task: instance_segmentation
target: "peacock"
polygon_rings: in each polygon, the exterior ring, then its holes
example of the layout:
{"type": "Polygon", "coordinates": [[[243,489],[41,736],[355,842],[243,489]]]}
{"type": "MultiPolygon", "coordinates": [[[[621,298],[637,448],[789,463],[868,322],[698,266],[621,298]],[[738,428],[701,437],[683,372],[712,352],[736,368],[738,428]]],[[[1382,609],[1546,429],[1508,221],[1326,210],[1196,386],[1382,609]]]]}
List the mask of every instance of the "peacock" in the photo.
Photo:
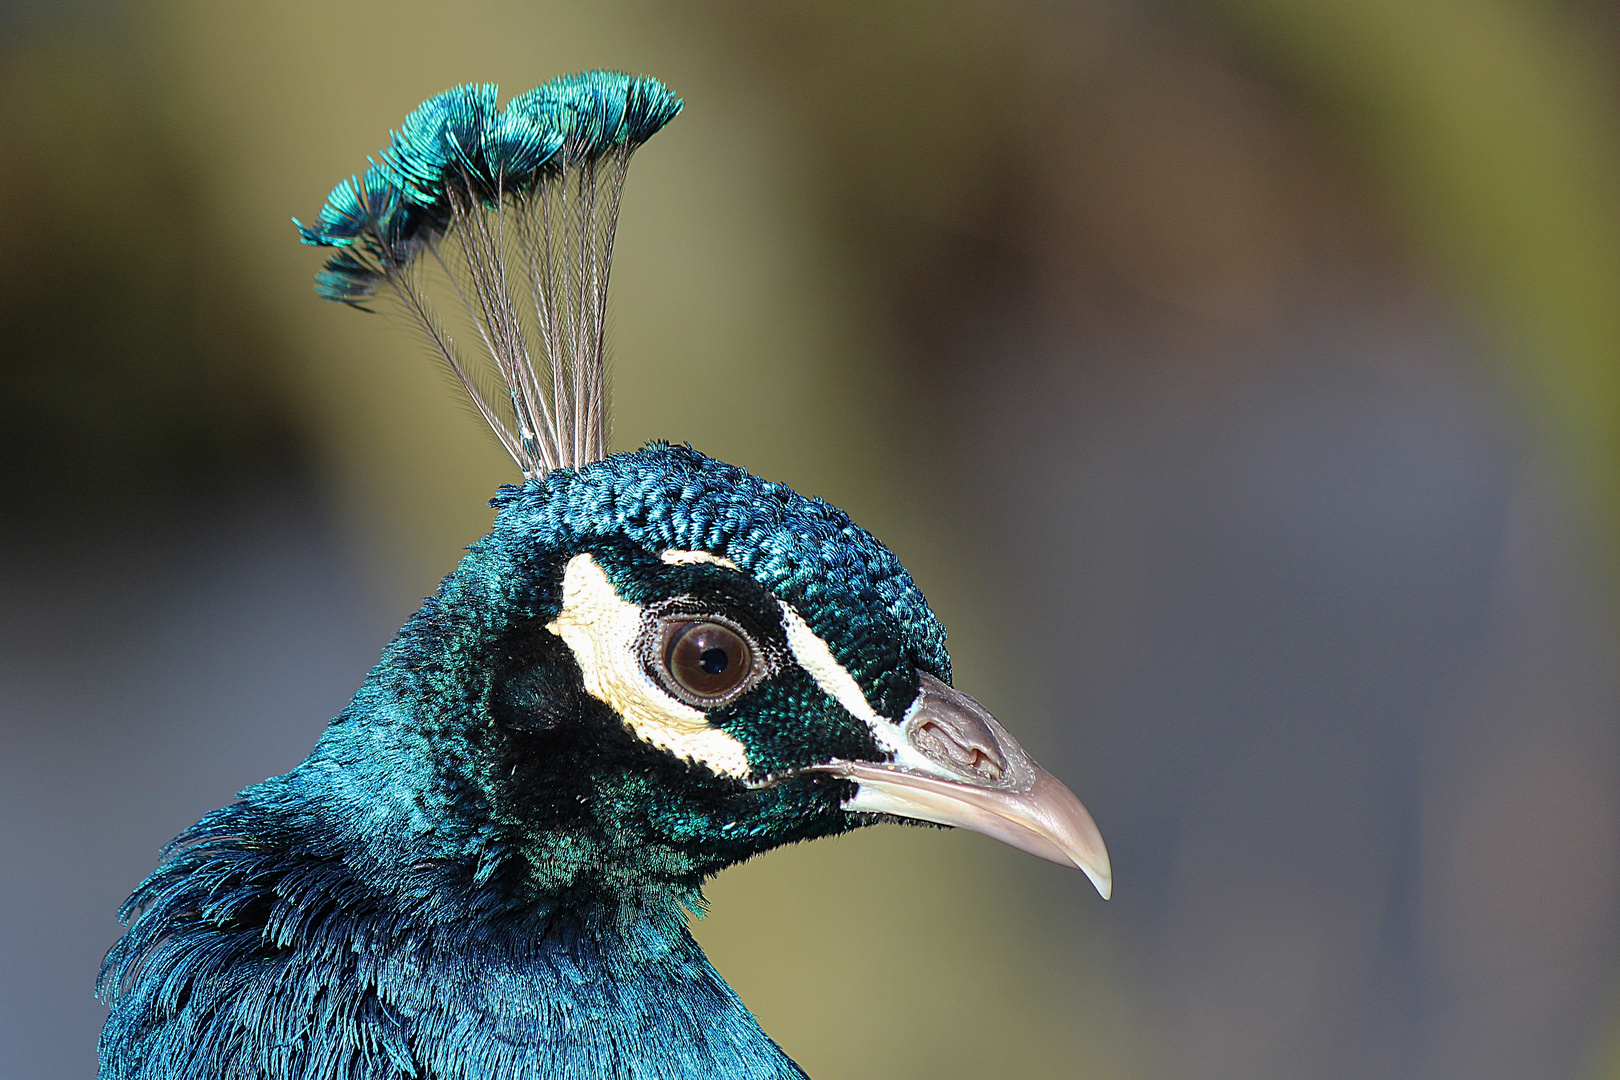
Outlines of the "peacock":
{"type": "Polygon", "coordinates": [[[321,297],[369,311],[385,300],[424,337],[522,473],[493,497],[494,525],[407,622],[305,761],[184,830],[119,912],[128,928],[103,963],[97,990],[111,1010],[99,1043],[102,1080],[492,1080],[496,1078],[803,1078],[714,969],[687,930],[706,878],[779,845],[894,821],[965,827],[1087,874],[1106,899],[1110,861],[1092,817],[971,697],[953,688],[944,631],[898,558],[837,508],[670,441],[609,455],[603,324],[619,200],[631,154],[679,113],[683,103],[655,79],[597,70],[554,80],[499,105],[495,85],[463,84],[422,103],[360,174],[339,183],[300,239],[330,251],[314,287],[321,297]]]}

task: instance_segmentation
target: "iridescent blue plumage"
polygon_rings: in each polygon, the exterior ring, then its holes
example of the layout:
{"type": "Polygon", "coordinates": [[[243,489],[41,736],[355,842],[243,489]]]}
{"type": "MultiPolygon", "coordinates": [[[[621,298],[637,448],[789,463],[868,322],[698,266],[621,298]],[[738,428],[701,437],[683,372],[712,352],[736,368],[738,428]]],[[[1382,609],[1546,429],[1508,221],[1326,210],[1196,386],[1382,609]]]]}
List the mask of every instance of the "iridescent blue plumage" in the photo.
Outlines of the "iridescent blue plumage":
{"type": "MultiPolygon", "coordinates": [[[[182,835],[123,910],[131,930],[108,957],[99,990],[114,1008],[102,1041],[103,1080],[254,1076],[417,1077],[800,1077],[697,950],[683,924],[708,873],[777,844],[845,830],[855,823],[838,808],[842,782],[824,775],[751,792],[733,778],[688,775],[655,749],[611,737],[616,720],[583,698],[544,626],[563,604],[555,569],[580,551],[614,552],[627,598],[716,573],[713,567],[665,565],[658,552],[699,549],[731,560],[764,594],[785,599],[838,648],[872,700],[899,708],[915,689],[915,665],[947,677],[943,632],[898,559],[838,509],[682,447],[660,444],[501,491],[495,524],[400,634],[303,766],[253,788],[182,835]],[[507,700],[513,670],[533,672],[569,716],[534,720],[537,709],[507,700]],[[649,776],[671,785],[655,806],[640,802],[649,776]],[[560,797],[538,813],[524,803],[536,790],[560,797]]],[[[871,752],[870,739],[803,673],[790,673],[761,715],[719,719],[747,742],[761,776],[820,758],[830,737],[847,752],[871,752]]]]}
{"type": "Polygon", "coordinates": [[[373,295],[382,279],[408,266],[424,246],[432,243],[453,218],[456,198],[486,203],[526,197],[543,177],[615,154],[629,154],[676,116],[683,103],[655,79],[598,71],[559,78],[512,98],[504,110],[497,108],[498,88],[492,84],[465,84],[432,97],[411,113],[363,175],[335,186],[313,226],[294,221],[304,243],[340,249],[317,278],[316,292],[326,299],[355,303],[373,295]],[[348,251],[358,243],[364,255],[348,251]]]}
{"type": "Polygon", "coordinates": [[[375,163],[362,174],[346,179],[334,188],[313,227],[295,222],[305,243],[341,248],[316,275],[316,292],[325,299],[355,304],[372,296],[381,277],[376,266],[403,267],[414,257],[414,248],[428,222],[426,211],[406,200],[400,187],[375,163]],[[350,250],[358,243],[360,254],[350,250]]]}
{"type": "Polygon", "coordinates": [[[838,509],[678,445],[607,457],[603,338],[613,230],[629,155],[682,105],[655,80],[598,72],[556,80],[496,108],[495,87],[469,84],[434,97],[410,115],[366,172],[337,186],[303,241],[335,250],[316,280],[320,295],[357,305],[385,286],[459,380],[525,475],[498,494],[495,524],[402,629],[306,761],[185,830],[120,912],[130,929],[108,954],[97,989],[112,1008],[100,1047],[102,1080],[790,1080],[804,1076],[762,1030],[698,949],[684,924],[713,873],[771,848],[895,818],[972,828],[1089,873],[1106,895],[1108,863],[1090,816],[971,699],[951,688],[944,632],[898,558],[838,509]],[[425,262],[441,268],[507,398],[486,394],[416,278],[425,262]]]}
{"type": "Polygon", "coordinates": [[[390,147],[381,152],[383,167],[409,200],[421,207],[431,208],[443,199],[447,180],[463,173],[482,188],[493,188],[499,169],[486,153],[486,136],[497,115],[498,88],[493,84],[465,84],[432,97],[407,116],[400,129],[392,135],[390,147]]]}

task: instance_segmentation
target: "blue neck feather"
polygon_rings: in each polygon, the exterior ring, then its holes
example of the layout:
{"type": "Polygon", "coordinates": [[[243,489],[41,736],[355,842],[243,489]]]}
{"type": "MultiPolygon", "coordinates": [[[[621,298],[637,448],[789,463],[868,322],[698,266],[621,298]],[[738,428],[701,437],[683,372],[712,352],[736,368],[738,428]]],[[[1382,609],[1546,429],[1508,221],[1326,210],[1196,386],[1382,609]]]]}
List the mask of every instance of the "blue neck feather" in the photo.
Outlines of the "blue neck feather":
{"type": "MultiPolygon", "coordinates": [[[[622,721],[582,691],[577,667],[543,625],[557,613],[559,569],[575,551],[623,551],[662,567],[656,551],[690,547],[721,553],[798,608],[813,628],[835,640],[891,641],[945,671],[942,633],[897,560],[838,510],[679,446],[660,444],[503,491],[495,526],[404,628],[307,760],[289,773],[256,785],[182,834],[121,912],[131,928],[108,955],[98,989],[113,1008],[101,1042],[102,1080],[160,1080],[341,1077],[345,1080],[587,1077],[734,1080],[804,1076],[760,1028],[687,934],[685,915],[701,907],[701,881],[720,868],[782,843],[843,830],[848,823],[807,809],[806,792],[786,784],[759,795],[745,828],[711,792],[722,784],[625,735],[622,721]],[[670,795],[649,804],[647,785],[670,795]]],[[[840,656],[877,702],[901,694],[866,657],[840,656]]]]}
{"type": "Polygon", "coordinates": [[[562,830],[541,864],[487,815],[451,760],[472,748],[436,729],[446,718],[425,713],[402,661],[449,661],[459,635],[451,631],[431,650],[412,629],[432,620],[432,602],[401,637],[307,762],[284,776],[268,780],[183,833],[122,913],[133,925],[107,958],[99,988],[114,1009],[101,1039],[102,1080],[164,1080],[331,1077],[347,1080],[487,1080],[491,1078],[592,1077],[728,1080],[803,1077],[714,970],[684,926],[687,912],[701,903],[695,876],[685,866],[664,877],[609,863],[588,832],[562,830]]]}
{"type": "Polygon", "coordinates": [[[152,921],[160,939],[127,942],[112,954],[104,979],[124,982],[102,1042],[103,1080],[191,1080],[202,1077],[341,1077],[356,1080],[600,1077],[730,1080],[803,1077],[715,972],[687,931],[679,901],[647,895],[618,910],[506,909],[483,896],[485,911],[469,911],[467,893],[441,905],[430,887],[414,906],[381,899],[334,862],[252,850],[232,829],[246,829],[247,810],[215,815],[186,839],[213,835],[177,853],[144,896],[152,904],[131,935],[152,921]]]}

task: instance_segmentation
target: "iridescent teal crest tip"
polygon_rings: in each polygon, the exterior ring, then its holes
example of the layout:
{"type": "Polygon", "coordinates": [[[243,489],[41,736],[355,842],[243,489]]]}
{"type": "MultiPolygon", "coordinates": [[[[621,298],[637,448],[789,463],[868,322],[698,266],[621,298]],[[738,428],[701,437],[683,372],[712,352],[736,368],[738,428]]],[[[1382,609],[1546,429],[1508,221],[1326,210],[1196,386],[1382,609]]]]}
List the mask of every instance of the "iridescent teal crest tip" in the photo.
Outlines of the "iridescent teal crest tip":
{"type": "Polygon", "coordinates": [[[305,244],[342,249],[317,277],[317,291],[323,298],[351,303],[373,294],[390,270],[406,265],[453,222],[457,196],[468,196],[484,203],[527,195],[544,179],[612,155],[627,156],[671,120],[684,105],[659,80],[604,70],[560,77],[513,98],[504,110],[497,108],[498,87],[493,84],[465,84],[431,97],[410,114],[362,175],[344,179],[333,189],[313,226],[293,219],[305,244]]]}
{"type": "Polygon", "coordinates": [[[312,225],[293,220],[304,243],[336,249],[316,277],[315,290],[323,298],[362,307],[386,286],[453,372],[527,477],[600,459],[605,454],[606,408],[602,348],[606,290],[620,194],[631,153],[680,112],[683,102],[655,79],[603,70],[562,77],[512,98],[502,110],[494,84],[464,84],[430,98],[411,113],[361,174],[338,183],[312,225]],[[510,393],[511,405],[482,393],[414,273],[425,254],[451,277],[457,298],[510,393]],[[444,240],[453,238],[448,262],[444,240]]]}

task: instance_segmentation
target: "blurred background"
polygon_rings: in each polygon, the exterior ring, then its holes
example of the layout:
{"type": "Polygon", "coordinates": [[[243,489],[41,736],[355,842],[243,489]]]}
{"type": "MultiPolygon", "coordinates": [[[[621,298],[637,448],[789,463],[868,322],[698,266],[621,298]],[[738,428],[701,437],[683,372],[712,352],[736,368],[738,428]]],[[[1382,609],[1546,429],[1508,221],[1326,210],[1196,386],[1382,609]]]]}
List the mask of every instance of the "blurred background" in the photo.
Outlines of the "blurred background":
{"type": "Polygon", "coordinates": [[[1081,877],[965,834],[891,828],[775,853],[720,876],[696,933],[771,1034],[816,1078],[1587,1078],[1620,1076],[1620,635],[1620,6],[1596,0],[873,0],[508,3],[0,0],[0,676],[0,1074],[42,1080],[91,1076],[101,1010],[90,990],[122,900],[170,837],[237,790],[300,761],[402,621],[491,520],[484,500],[513,473],[403,326],[317,301],[289,217],[310,215],[420,99],[460,81],[497,81],[511,94],[563,72],[601,65],[658,75],[687,99],[687,112],[639,155],[626,193],[615,271],[616,447],[671,437],[839,504],[899,552],[951,631],[958,684],[978,696],[1093,809],[1114,856],[1116,897],[1104,906],[1081,877]]]}

